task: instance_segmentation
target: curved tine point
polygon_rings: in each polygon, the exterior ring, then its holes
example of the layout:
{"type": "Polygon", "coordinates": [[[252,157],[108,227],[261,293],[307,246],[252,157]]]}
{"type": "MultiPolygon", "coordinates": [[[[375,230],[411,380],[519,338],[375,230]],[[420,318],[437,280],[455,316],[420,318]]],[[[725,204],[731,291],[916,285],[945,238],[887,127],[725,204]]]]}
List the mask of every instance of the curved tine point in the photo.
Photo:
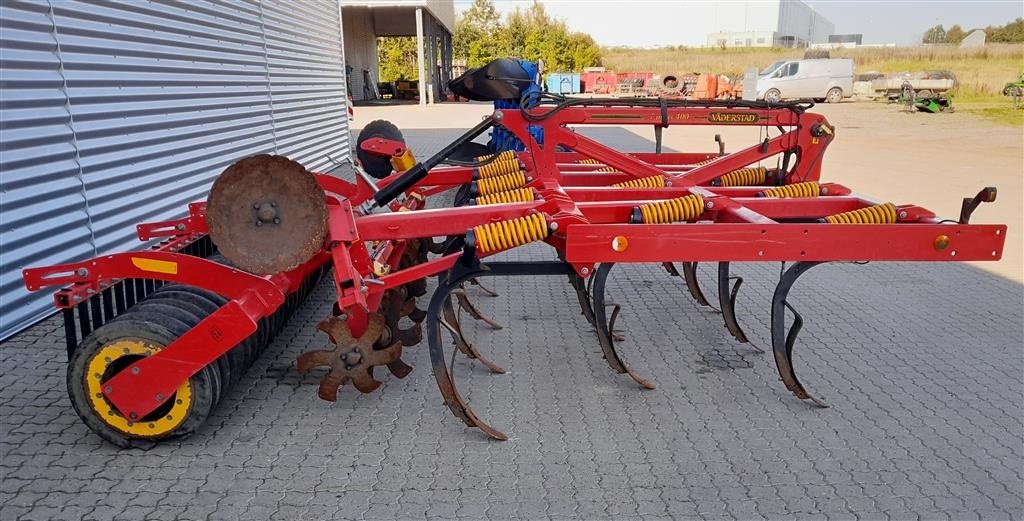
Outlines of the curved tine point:
{"type": "Polygon", "coordinates": [[[491,361],[479,352],[475,347],[471,345],[474,355],[472,358],[476,360],[486,368],[487,368],[489,372],[496,374],[507,374],[507,370],[496,364],[491,361]]]}
{"type": "Polygon", "coordinates": [[[473,278],[469,280],[470,284],[478,287],[484,292],[488,295],[492,297],[498,297],[500,293],[498,293],[484,285],[476,278],[473,278]]]}
{"type": "Polygon", "coordinates": [[[478,428],[492,438],[503,441],[509,439],[506,435],[490,426],[478,418],[467,403],[460,397],[455,383],[447,367],[442,338],[441,326],[442,322],[441,313],[445,302],[450,303],[450,295],[453,290],[460,287],[461,283],[479,273],[467,273],[458,278],[450,279],[439,278],[439,284],[431,298],[428,308],[427,329],[427,336],[429,352],[434,376],[444,402],[455,416],[463,420],[467,425],[478,428]]]}
{"type": "Polygon", "coordinates": [[[456,348],[468,358],[472,358],[480,362],[490,373],[494,373],[503,376],[506,372],[500,365],[490,360],[479,351],[466,337],[462,330],[462,325],[459,321],[459,317],[453,305],[451,295],[441,305],[441,316],[439,322],[452,336],[455,341],[456,348]]]}
{"type": "Polygon", "coordinates": [[[626,374],[631,378],[639,385],[643,388],[650,390],[656,389],[656,386],[650,381],[640,377],[634,372],[630,368],[626,367],[626,374]]]}
{"type": "MultiPolygon", "coordinates": [[[[508,373],[505,369],[492,362],[476,349],[474,345],[466,340],[463,336],[455,340],[458,350],[471,359],[475,359],[481,364],[485,366],[491,373],[500,374],[504,374],[508,373]]],[[[460,335],[458,328],[454,327],[443,319],[439,323],[454,336],[459,337],[460,335]]]]}
{"type": "Polygon", "coordinates": [[[464,290],[459,289],[453,292],[456,297],[459,304],[460,308],[467,312],[472,318],[483,322],[492,328],[492,329],[499,330],[503,329],[503,326],[483,315],[472,303],[468,298],[464,290]]]}
{"type": "Polygon", "coordinates": [[[811,401],[815,405],[820,408],[830,408],[830,405],[822,400],[815,397],[809,394],[804,398],[811,401]]]}
{"type": "Polygon", "coordinates": [[[773,295],[771,311],[771,334],[773,351],[780,377],[786,386],[794,395],[802,400],[809,400],[819,407],[826,408],[829,405],[808,393],[795,374],[792,363],[792,350],[803,323],[802,316],[785,300],[795,281],[806,271],[823,262],[803,261],[794,264],[786,270],[776,287],[773,295]],[[793,324],[787,334],[786,328],[785,311],[788,307],[794,314],[793,324]]]}
{"type": "Polygon", "coordinates": [[[605,359],[614,372],[626,374],[644,389],[655,389],[654,384],[647,380],[638,376],[621,358],[615,346],[615,340],[622,340],[616,336],[612,329],[620,311],[620,306],[613,304],[605,304],[605,283],[609,272],[614,265],[613,263],[600,264],[592,278],[595,280],[593,287],[592,297],[594,301],[597,335],[603,351],[605,359]],[[614,307],[610,319],[606,321],[605,308],[614,307]]]}
{"type": "Polygon", "coordinates": [[[495,429],[484,423],[480,423],[473,427],[477,428],[490,438],[494,440],[503,442],[509,439],[507,435],[495,429]]]}
{"type": "Polygon", "coordinates": [[[467,404],[464,411],[472,423],[471,427],[476,427],[489,437],[498,441],[506,441],[509,439],[507,435],[500,431],[492,427],[478,418],[468,406],[467,404]]]}

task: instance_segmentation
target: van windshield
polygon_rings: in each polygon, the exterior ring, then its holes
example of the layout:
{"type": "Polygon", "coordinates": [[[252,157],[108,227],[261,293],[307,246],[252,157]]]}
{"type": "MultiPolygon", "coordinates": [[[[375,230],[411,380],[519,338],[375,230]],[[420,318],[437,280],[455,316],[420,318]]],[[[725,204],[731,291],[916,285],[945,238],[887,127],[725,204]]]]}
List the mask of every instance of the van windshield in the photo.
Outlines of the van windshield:
{"type": "Polygon", "coordinates": [[[773,63],[763,70],[761,71],[760,76],[767,76],[774,73],[778,68],[786,62],[785,60],[781,61],[777,61],[773,63]]]}

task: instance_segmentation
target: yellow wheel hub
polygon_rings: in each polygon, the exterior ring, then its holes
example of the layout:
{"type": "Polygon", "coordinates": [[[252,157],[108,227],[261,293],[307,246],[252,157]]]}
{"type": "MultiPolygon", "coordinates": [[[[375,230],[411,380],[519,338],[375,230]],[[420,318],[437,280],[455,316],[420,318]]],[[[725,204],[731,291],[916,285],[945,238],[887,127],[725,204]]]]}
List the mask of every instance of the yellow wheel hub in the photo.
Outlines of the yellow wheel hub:
{"type": "Polygon", "coordinates": [[[169,434],[183,422],[190,409],[192,402],[192,392],[190,383],[187,379],[169,399],[152,413],[137,421],[133,421],[120,414],[102,393],[102,384],[120,370],[125,368],[136,360],[156,353],[163,347],[144,340],[123,339],[105,345],[89,360],[84,382],[91,407],[99,419],[114,429],[125,434],[138,437],[155,437],[169,434]]]}

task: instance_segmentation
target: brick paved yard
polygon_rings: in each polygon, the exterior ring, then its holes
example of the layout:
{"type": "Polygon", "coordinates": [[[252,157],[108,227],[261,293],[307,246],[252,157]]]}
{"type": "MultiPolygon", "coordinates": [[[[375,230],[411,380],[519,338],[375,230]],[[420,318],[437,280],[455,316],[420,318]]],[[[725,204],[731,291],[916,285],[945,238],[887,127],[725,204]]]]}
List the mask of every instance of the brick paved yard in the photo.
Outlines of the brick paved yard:
{"type": "MultiPolygon", "coordinates": [[[[59,320],[54,316],[0,346],[0,519],[477,519],[490,518],[659,519],[663,518],[1020,519],[1024,513],[1022,410],[1024,351],[1022,347],[1022,285],[960,264],[838,264],[816,267],[799,281],[790,299],[807,321],[794,353],[797,372],[808,389],[833,405],[818,410],[794,398],[779,381],[772,357],[731,339],[718,314],[694,304],[679,279],[670,279],[660,266],[617,266],[610,277],[609,298],[622,305],[622,351],[635,370],[658,385],[649,392],[610,371],[564,277],[486,279],[502,296],[490,299],[473,287],[474,302],[507,328],[494,332],[466,317],[466,331],[508,375],[494,375],[460,357],[455,363],[456,379],[479,415],[512,436],[509,442],[494,442],[465,427],[444,408],[431,374],[425,343],[406,350],[406,360],[417,369],[403,381],[388,377],[382,390],[366,396],[346,387],[335,405],[316,398],[319,374],[300,376],[293,367],[297,354],[328,342],[313,326],[330,312],[330,285],[321,285],[195,437],[144,451],[120,451],[100,441],[78,421],[65,394],[63,338],[59,320]]],[[[768,306],[779,272],[778,264],[740,264],[734,270],[746,279],[739,297],[739,318],[755,345],[768,347],[768,306]]],[[[406,132],[421,156],[440,146],[455,130],[406,132]]],[[[550,259],[552,250],[537,246],[514,252],[515,258],[550,259]]],[[[700,268],[706,294],[714,301],[712,265],[700,268]]],[[[635,148],[638,136],[605,131],[623,147],[635,148]]]]}

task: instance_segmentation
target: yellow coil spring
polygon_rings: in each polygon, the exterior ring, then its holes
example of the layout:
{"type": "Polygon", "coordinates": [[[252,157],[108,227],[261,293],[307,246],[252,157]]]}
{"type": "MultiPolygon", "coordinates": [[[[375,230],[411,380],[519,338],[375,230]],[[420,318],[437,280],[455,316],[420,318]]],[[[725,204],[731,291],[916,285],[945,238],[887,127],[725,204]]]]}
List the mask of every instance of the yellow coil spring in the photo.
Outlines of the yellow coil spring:
{"type": "MultiPolygon", "coordinates": [[[[496,161],[515,159],[517,159],[516,151],[508,150],[500,153],[496,161]]],[[[486,154],[488,155],[478,156],[475,158],[478,163],[490,160],[496,154],[486,154]]]]}
{"type": "Polygon", "coordinates": [[[486,196],[509,191],[521,188],[526,184],[525,174],[521,172],[517,172],[495,177],[478,179],[477,184],[477,188],[478,196],[486,196]]]}
{"type": "Polygon", "coordinates": [[[477,166],[476,171],[479,178],[490,178],[513,173],[520,171],[520,164],[516,158],[510,159],[498,159],[492,162],[477,166]]]}
{"type": "Polygon", "coordinates": [[[657,188],[664,187],[664,177],[656,174],[655,176],[651,176],[622,182],[613,184],[612,187],[633,188],[657,188]]]}
{"type": "Polygon", "coordinates": [[[595,159],[585,158],[586,159],[582,159],[576,160],[577,165],[578,164],[601,164],[601,162],[595,159]]]}
{"type": "Polygon", "coordinates": [[[756,167],[754,168],[745,168],[732,171],[725,174],[719,178],[720,186],[726,187],[737,186],[753,186],[763,184],[767,177],[767,169],[763,167],[756,167]]]}
{"type": "Polygon", "coordinates": [[[700,216],[704,210],[704,200],[699,194],[692,194],[687,196],[644,204],[639,206],[644,224],[654,224],[667,223],[691,220],[700,216]]]}
{"type": "Polygon", "coordinates": [[[831,224],[894,224],[897,220],[897,211],[896,206],[892,203],[886,203],[832,215],[824,218],[824,221],[831,224]]]}
{"type": "Polygon", "coordinates": [[[710,163],[716,160],[722,156],[718,156],[709,158],[706,159],[701,161],[694,164],[694,166],[702,166],[710,163]]]}
{"type": "Polygon", "coordinates": [[[820,194],[820,187],[818,183],[814,181],[804,182],[781,186],[764,190],[759,195],[772,198],[801,198],[818,197],[820,194]]]}
{"type": "Polygon", "coordinates": [[[616,172],[618,170],[614,167],[608,166],[594,170],[593,172],[606,173],[612,172],[616,172]]]}
{"type": "Polygon", "coordinates": [[[532,189],[528,188],[522,188],[515,190],[501,192],[477,198],[476,205],[486,205],[535,201],[532,189]]]}
{"type": "Polygon", "coordinates": [[[545,239],[549,234],[548,224],[542,214],[536,213],[523,217],[476,226],[472,230],[476,239],[476,247],[480,252],[485,253],[517,247],[528,243],[545,239]]]}

